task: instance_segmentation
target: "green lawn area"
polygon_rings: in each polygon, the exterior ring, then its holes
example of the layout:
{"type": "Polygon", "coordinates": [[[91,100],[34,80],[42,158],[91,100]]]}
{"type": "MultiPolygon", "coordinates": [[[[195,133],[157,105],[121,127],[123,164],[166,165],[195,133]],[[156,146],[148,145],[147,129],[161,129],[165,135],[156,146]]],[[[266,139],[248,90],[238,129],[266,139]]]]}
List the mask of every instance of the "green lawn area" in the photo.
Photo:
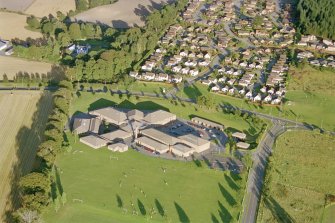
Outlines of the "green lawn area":
{"type": "Polygon", "coordinates": [[[226,172],[211,170],[204,166],[198,167],[194,162],[181,162],[149,157],[132,150],[122,154],[111,152],[105,148],[98,150],[94,150],[79,142],[74,142],[74,138],[69,132],[68,137],[72,150],[58,157],[56,164],[58,168],[62,187],[67,197],[67,203],[56,213],[52,204],[43,214],[43,218],[47,223],[58,222],[67,223],[116,222],[120,223],[129,222],[212,222],[236,222],[240,213],[246,177],[245,173],[238,176],[226,172]]]}
{"type": "Polygon", "coordinates": [[[335,218],[335,204],[333,204],[325,208],[324,216],[323,221],[323,223],[333,223],[335,218]]]}
{"type": "Polygon", "coordinates": [[[335,72],[324,70],[326,71],[320,71],[308,66],[304,67],[306,68],[300,69],[296,68],[292,69],[288,85],[288,91],[286,95],[287,102],[281,107],[263,105],[262,107],[255,104],[246,102],[242,99],[215,93],[209,92],[207,86],[197,83],[192,86],[186,88],[178,93],[178,96],[194,98],[201,95],[208,95],[214,99],[217,104],[219,103],[228,104],[242,108],[263,113],[269,114],[280,117],[284,117],[293,120],[310,124],[330,130],[335,131],[335,120],[334,116],[335,112],[335,92],[334,88],[335,80],[335,72]]]}
{"type": "Polygon", "coordinates": [[[70,114],[80,111],[81,112],[87,112],[87,110],[91,110],[108,106],[119,104],[119,107],[126,108],[135,108],[145,110],[150,110],[163,109],[175,113],[178,117],[190,120],[193,116],[198,116],[223,124],[226,128],[230,128],[233,130],[237,130],[245,132],[250,140],[255,140],[259,136],[260,128],[261,126],[254,124],[234,115],[224,114],[223,112],[219,112],[213,109],[209,110],[190,103],[182,103],[178,102],[177,105],[171,103],[171,101],[161,98],[153,98],[143,97],[137,98],[133,96],[128,99],[125,95],[121,98],[117,95],[111,95],[108,93],[95,93],[95,94],[84,92],[80,92],[80,96],[75,98],[72,103],[70,114]]]}
{"type": "Polygon", "coordinates": [[[292,131],[284,134],[277,140],[273,155],[270,159],[265,182],[266,187],[263,195],[258,217],[258,222],[262,223],[281,222],[321,222],[324,210],[326,216],[331,216],[331,209],[324,209],[326,194],[335,194],[335,186],[334,188],[335,177],[334,173],[335,169],[334,156],[335,158],[335,137],[320,134],[315,132],[299,131],[300,132],[292,131]]]}

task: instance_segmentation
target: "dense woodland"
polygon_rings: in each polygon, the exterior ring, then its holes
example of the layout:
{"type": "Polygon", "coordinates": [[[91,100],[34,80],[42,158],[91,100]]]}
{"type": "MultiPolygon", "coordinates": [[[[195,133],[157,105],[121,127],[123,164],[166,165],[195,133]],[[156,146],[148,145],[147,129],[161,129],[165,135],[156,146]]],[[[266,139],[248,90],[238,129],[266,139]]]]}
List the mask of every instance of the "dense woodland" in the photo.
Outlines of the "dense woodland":
{"type": "Polygon", "coordinates": [[[335,0],[300,0],[298,4],[297,9],[299,17],[299,26],[302,33],[312,34],[326,38],[329,38],[335,40],[335,0]]]}

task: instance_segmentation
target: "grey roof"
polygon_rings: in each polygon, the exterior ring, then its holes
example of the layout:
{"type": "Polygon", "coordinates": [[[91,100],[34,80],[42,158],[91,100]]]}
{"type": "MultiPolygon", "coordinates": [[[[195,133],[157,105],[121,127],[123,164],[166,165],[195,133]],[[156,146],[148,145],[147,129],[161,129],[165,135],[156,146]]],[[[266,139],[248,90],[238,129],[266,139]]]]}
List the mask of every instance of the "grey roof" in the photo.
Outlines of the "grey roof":
{"type": "Polygon", "coordinates": [[[108,149],[114,151],[118,151],[123,152],[128,150],[128,145],[127,145],[123,143],[117,143],[109,145],[108,144],[108,149]]]}
{"type": "Polygon", "coordinates": [[[96,115],[110,123],[114,124],[119,125],[123,123],[127,120],[126,114],[112,107],[107,107],[105,108],[104,108],[96,110],[89,112],[89,114],[96,115]]]}
{"type": "Polygon", "coordinates": [[[118,130],[111,132],[103,134],[100,136],[103,138],[110,141],[119,140],[129,138],[133,135],[132,134],[128,132],[118,129],[118,130]]]}
{"type": "Polygon", "coordinates": [[[192,134],[188,134],[186,135],[180,136],[177,138],[184,140],[184,142],[189,144],[193,146],[194,146],[194,148],[205,145],[210,143],[210,142],[206,140],[192,134]]]}
{"type": "Polygon", "coordinates": [[[89,131],[90,129],[90,125],[91,119],[89,118],[75,118],[73,124],[73,129],[72,127],[73,132],[75,132],[77,134],[85,133],[89,131]]]}
{"type": "Polygon", "coordinates": [[[178,143],[174,145],[171,147],[171,148],[179,151],[183,153],[191,152],[195,150],[194,149],[190,147],[183,144],[178,143]]]}
{"type": "Polygon", "coordinates": [[[233,137],[244,140],[246,138],[246,134],[241,132],[236,132],[232,134],[233,137]]]}
{"type": "Polygon", "coordinates": [[[165,124],[171,121],[176,119],[176,115],[166,111],[161,110],[157,110],[157,111],[152,112],[146,115],[144,119],[146,121],[152,124],[165,124]]]}
{"type": "Polygon", "coordinates": [[[143,112],[136,109],[132,110],[130,110],[127,114],[129,120],[133,119],[136,120],[142,120],[144,118],[144,114],[143,112]]]}
{"type": "Polygon", "coordinates": [[[144,136],[141,137],[136,139],[135,142],[141,145],[149,148],[150,149],[157,151],[161,153],[167,152],[169,150],[169,146],[161,143],[148,137],[144,136]]]}
{"type": "Polygon", "coordinates": [[[198,117],[195,117],[191,119],[191,121],[196,123],[200,123],[206,126],[212,127],[213,128],[217,128],[221,130],[225,129],[223,128],[225,127],[221,124],[211,121],[198,117]]]}
{"type": "Polygon", "coordinates": [[[141,134],[151,138],[162,143],[166,145],[173,145],[177,143],[179,141],[178,138],[172,136],[158,130],[153,128],[151,128],[147,129],[141,130],[141,134]]]}
{"type": "Polygon", "coordinates": [[[97,136],[93,135],[90,135],[80,138],[80,142],[81,142],[93,148],[97,149],[107,145],[107,141],[97,136]]]}
{"type": "Polygon", "coordinates": [[[250,144],[243,142],[238,142],[236,145],[238,148],[247,149],[250,147],[250,144]]]}

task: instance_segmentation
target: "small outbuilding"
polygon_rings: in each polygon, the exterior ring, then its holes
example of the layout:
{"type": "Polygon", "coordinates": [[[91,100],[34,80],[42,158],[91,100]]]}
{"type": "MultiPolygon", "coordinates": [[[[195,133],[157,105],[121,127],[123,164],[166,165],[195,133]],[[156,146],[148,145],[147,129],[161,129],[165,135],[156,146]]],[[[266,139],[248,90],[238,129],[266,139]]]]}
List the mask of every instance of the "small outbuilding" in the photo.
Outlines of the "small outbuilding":
{"type": "Polygon", "coordinates": [[[243,142],[239,142],[236,144],[237,148],[244,149],[249,149],[250,145],[251,144],[243,142]]]}
{"type": "Polygon", "coordinates": [[[128,145],[127,145],[123,143],[116,143],[114,144],[108,145],[108,149],[114,152],[124,152],[128,151],[128,145]]]}
{"type": "Polygon", "coordinates": [[[246,138],[246,134],[241,132],[236,132],[232,134],[233,137],[238,139],[241,140],[245,140],[246,138]]]}

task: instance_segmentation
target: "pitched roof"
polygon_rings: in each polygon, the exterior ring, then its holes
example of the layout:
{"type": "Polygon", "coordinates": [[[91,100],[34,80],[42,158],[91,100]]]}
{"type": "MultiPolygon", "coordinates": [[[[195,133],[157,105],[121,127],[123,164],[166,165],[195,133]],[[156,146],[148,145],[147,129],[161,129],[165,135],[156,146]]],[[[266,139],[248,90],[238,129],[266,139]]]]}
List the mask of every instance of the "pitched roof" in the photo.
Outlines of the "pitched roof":
{"type": "Polygon", "coordinates": [[[108,107],[104,108],[96,110],[89,112],[89,114],[96,115],[110,123],[120,125],[118,124],[124,123],[127,118],[125,113],[118,110],[112,107],[108,107]]]}
{"type": "Polygon", "coordinates": [[[132,134],[122,130],[118,129],[118,130],[112,132],[106,133],[101,135],[101,137],[107,140],[112,141],[117,140],[124,139],[128,138],[132,136],[132,134]]]}
{"type": "Polygon", "coordinates": [[[169,150],[169,146],[152,139],[148,137],[144,136],[141,137],[136,139],[135,141],[139,144],[149,148],[150,149],[155,150],[159,152],[165,152],[169,150]]]}
{"type": "Polygon", "coordinates": [[[153,124],[157,123],[161,123],[162,121],[166,120],[167,122],[172,119],[176,119],[176,115],[166,111],[162,110],[159,110],[152,112],[146,115],[144,119],[146,121],[153,124]]]}
{"type": "Polygon", "coordinates": [[[150,129],[145,129],[141,131],[141,134],[151,138],[162,143],[166,145],[173,145],[177,143],[179,141],[178,138],[172,136],[158,130],[153,128],[148,128],[150,129]]]}

